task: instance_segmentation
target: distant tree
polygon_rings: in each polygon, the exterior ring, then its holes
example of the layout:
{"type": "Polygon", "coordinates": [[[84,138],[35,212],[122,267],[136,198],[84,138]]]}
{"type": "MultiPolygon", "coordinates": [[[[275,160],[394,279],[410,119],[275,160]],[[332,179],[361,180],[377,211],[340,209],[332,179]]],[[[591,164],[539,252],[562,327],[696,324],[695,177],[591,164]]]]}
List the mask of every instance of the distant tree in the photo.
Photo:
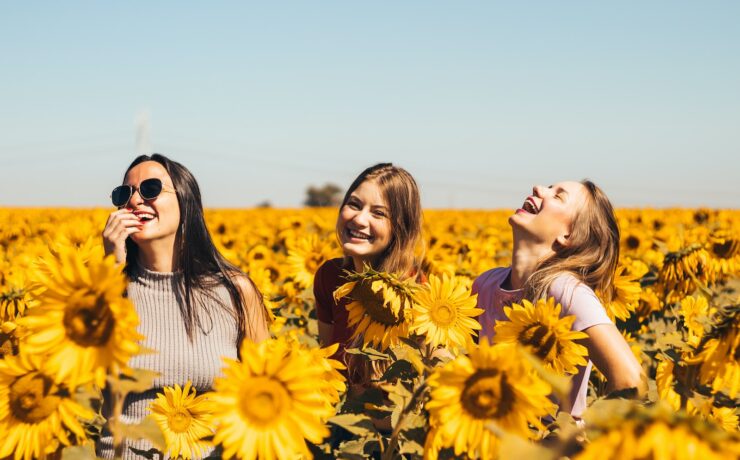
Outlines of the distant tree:
{"type": "Polygon", "coordinates": [[[306,191],[306,198],[303,205],[310,207],[317,207],[338,206],[341,202],[343,189],[334,184],[328,183],[321,187],[310,186],[306,191]]]}
{"type": "Polygon", "coordinates": [[[256,205],[257,208],[271,208],[272,206],[271,202],[268,200],[264,200],[256,205]]]}

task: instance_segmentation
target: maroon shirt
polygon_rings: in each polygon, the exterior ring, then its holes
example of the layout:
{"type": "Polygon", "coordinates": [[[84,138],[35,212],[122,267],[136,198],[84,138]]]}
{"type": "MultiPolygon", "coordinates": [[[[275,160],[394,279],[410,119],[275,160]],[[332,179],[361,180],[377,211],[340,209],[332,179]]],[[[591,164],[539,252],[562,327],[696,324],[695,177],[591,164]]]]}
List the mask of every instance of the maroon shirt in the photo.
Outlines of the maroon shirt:
{"type": "Polygon", "coordinates": [[[343,258],[336,258],[325,262],[317,271],[314,278],[314,292],[316,303],[316,311],[318,320],[333,325],[330,343],[321,345],[326,346],[339,342],[339,348],[334,359],[343,357],[345,349],[349,342],[353,332],[348,325],[348,313],[346,306],[351,300],[347,297],[342,298],[338,302],[334,300],[333,294],[336,289],[347,282],[344,276],[344,270],[351,268],[343,266],[343,258]]]}
{"type": "MultiPolygon", "coordinates": [[[[349,297],[342,298],[338,302],[334,300],[333,294],[336,289],[347,282],[344,276],[344,271],[353,269],[353,265],[343,265],[344,261],[341,257],[324,262],[317,271],[314,278],[314,292],[316,303],[317,320],[333,325],[332,334],[330,342],[321,346],[328,346],[339,342],[339,349],[333,358],[343,360],[344,351],[348,344],[355,329],[348,327],[348,312],[346,307],[350,301],[349,297]]],[[[417,277],[417,282],[424,284],[428,282],[427,278],[421,271],[417,277]]]]}

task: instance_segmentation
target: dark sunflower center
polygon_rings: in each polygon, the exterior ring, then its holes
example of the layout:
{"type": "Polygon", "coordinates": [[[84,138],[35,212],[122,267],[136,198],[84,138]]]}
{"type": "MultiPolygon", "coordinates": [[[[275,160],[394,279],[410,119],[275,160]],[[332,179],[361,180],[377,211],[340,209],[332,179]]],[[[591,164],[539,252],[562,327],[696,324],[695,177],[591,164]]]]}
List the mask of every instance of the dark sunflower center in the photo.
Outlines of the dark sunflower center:
{"type": "Polygon", "coordinates": [[[368,316],[374,321],[382,324],[385,326],[392,326],[400,324],[404,320],[403,309],[400,310],[398,319],[393,313],[391,309],[385,305],[382,291],[377,292],[373,292],[371,288],[371,283],[363,281],[357,284],[352,291],[350,297],[355,300],[361,303],[365,309],[368,316]]]}
{"type": "Polygon", "coordinates": [[[633,235],[631,235],[627,237],[626,242],[627,247],[632,250],[637,249],[639,248],[640,244],[640,239],[633,235]]]}
{"type": "Polygon", "coordinates": [[[316,273],[319,267],[324,261],[323,257],[315,255],[311,255],[305,258],[305,266],[307,271],[312,274],[316,273]]]}
{"type": "Polygon", "coordinates": [[[701,210],[695,212],[693,216],[694,220],[697,224],[702,224],[706,222],[709,218],[709,214],[705,211],[701,210]]]}
{"type": "Polygon", "coordinates": [[[515,395],[511,386],[507,380],[506,374],[494,369],[484,369],[478,371],[466,380],[461,397],[461,403],[465,410],[474,417],[481,419],[500,418],[508,414],[513,408],[515,401],[515,395]]]}
{"type": "Polygon", "coordinates": [[[18,351],[18,341],[13,335],[0,332],[0,358],[5,356],[16,355],[18,351]]]}
{"type": "Polygon", "coordinates": [[[32,372],[17,378],[10,386],[8,398],[10,409],[14,417],[22,422],[32,424],[40,422],[44,420],[55,411],[61,401],[60,391],[57,385],[48,377],[37,372],[32,372]]]}
{"type": "Polygon", "coordinates": [[[519,336],[519,342],[526,346],[531,347],[534,353],[539,359],[544,360],[553,353],[556,352],[557,340],[557,336],[546,326],[536,322],[523,329],[519,336]]]}
{"type": "Polygon", "coordinates": [[[104,297],[98,296],[93,304],[79,304],[68,307],[65,312],[64,319],[64,323],[67,335],[72,340],[79,345],[84,347],[95,346],[101,346],[107,343],[113,331],[115,323],[114,317],[104,297]]]}
{"type": "Polygon", "coordinates": [[[737,253],[740,248],[740,245],[737,240],[732,239],[728,239],[721,243],[714,243],[712,247],[713,253],[718,257],[727,259],[733,257],[737,253]]]}

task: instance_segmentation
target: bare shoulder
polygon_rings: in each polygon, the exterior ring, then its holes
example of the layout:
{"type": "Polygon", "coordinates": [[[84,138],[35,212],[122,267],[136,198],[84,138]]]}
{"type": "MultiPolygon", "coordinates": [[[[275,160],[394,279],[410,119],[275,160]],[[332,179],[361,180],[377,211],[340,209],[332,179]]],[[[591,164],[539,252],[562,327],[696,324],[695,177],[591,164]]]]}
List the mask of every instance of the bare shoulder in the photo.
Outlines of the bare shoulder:
{"type": "Polygon", "coordinates": [[[231,279],[240,291],[244,299],[245,299],[248,303],[250,299],[259,298],[259,293],[256,287],[250,278],[245,274],[240,272],[230,275],[231,279]]]}
{"type": "Polygon", "coordinates": [[[268,326],[271,321],[269,312],[263,301],[262,296],[252,281],[246,274],[240,272],[232,275],[231,279],[240,291],[243,299],[243,307],[246,313],[245,336],[256,343],[269,338],[269,333],[268,326]]]}
{"type": "Polygon", "coordinates": [[[232,281],[243,291],[253,291],[256,289],[250,278],[246,274],[242,273],[238,273],[231,276],[232,281]]]}

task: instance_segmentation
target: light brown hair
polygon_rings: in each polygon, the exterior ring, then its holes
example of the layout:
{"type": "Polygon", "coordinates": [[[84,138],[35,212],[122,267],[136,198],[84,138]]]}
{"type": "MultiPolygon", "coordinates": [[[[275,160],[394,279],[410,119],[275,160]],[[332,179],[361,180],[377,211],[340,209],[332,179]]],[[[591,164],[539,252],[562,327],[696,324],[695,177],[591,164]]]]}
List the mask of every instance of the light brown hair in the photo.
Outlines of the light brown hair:
{"type": "Polygon", "coordinates": [[[422,234],[422,213],[419,190],[416,183],[412,176],[405,170],[390,163],[379,163],[364,170],[349,187],[342,201],[340,209],[346,205],[352,193],[364,182],[371,181],[378,185],[388,207],[389,216],[391,223],[391,239],[386,249],[378,258],[373,265],[374,270],[394,273],[403,278],[419,275],[424,248],[422,234]]]}
{"type": "Polygon", "coordinates": [[[580,182],[586,189],[586,202],[577,212],[573,220],[567,246],[558,245],[555,254],[540,263],[535,271],[526,281],[524,287],[526,298],[534,300],[546,297],[551,283],[562,273],[571,273],[587,286],[605,296],[605,301],[611,300],[613,278],[618,264],[620,244],[620,233],[613,207],[605,193],[591,181],[585,180],[580,182]]]}
{"type": "MultiPolygon", "coordinates": [[[[415,180],[406,170],[390,163],[379,163],[364,170],[353,182],[348,189],[342,201],[340,209],[346,205],[354,191],[367,181],[371,181],[377,184],[387,205],[391,224],[391,239],[386,249],[373,263],[373,269],[398,275],[402,278],[420,277],[424,248],[422,233],[422,211],[419,191],[415,180]]],[[[387,361],[371,361],[364,356],[347,354],[344,358],[351,383],[373,386],[371,380],[379,379],[391,363],[387,361]]],[[[360,335],[352,341],[348,348],[362,348],[364,338],[360,335]]],[[[345,265],[349,265],[349,260],[345,257],[345,265]]]]}

